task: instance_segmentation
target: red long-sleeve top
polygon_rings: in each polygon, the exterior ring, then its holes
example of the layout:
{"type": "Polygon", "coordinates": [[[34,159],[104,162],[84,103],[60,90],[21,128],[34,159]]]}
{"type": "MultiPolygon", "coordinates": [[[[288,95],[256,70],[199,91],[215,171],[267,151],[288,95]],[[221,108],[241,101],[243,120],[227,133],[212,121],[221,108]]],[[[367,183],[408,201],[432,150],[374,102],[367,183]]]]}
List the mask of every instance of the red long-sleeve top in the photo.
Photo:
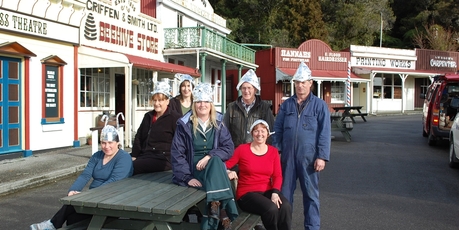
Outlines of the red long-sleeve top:
{"type": "Polygon", "coordinates": [[[275,147],[269,145],[266,154],[258,156],[253,153],[250,148],[250,143],[242,144],[235,149],[233,156],[229,160],[225,162],[227,168],[229,169],[238,164],[239,166],[238,182],[236,194],[236,199],[238,199],[248,192],[264,192],[273,189],[277,192],[279,192],[282,184],[282,176],[279,152],[275,147]]]}

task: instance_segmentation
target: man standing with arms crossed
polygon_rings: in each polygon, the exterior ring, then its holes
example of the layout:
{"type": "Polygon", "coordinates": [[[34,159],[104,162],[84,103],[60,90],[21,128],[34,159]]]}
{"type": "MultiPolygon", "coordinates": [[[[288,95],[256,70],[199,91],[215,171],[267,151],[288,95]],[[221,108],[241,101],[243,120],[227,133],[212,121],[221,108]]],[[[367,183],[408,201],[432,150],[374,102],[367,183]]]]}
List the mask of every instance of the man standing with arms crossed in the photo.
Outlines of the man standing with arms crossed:
{"type": "Polygon", "coordinates": [[[303,196],[304,220],[304,226],[305,230],[320,230],[319,193],[319,172],[325,168],[325,162],[329,160],[331,140],[331,129],[329,109],[326,103],[312,93],[313,80],[310,69],[301,61],[300,65],[292,79],[295,87],[295,94],[282,103],[278,112],[274,126],[273,145],[276,146],[281,154],[281,162],[283,178],[282,192],[293,206],[293,197],[298,178],[299,180],[303,196]]]}

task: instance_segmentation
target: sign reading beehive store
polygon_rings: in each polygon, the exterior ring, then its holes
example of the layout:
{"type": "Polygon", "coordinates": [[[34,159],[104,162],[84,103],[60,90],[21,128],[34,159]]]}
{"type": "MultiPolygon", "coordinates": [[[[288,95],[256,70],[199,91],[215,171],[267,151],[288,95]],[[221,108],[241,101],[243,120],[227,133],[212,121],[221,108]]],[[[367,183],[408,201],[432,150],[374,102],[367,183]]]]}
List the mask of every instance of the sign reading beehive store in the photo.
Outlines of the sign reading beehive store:
{"type": "Polygon", "coordinates": [[[140,6],[137,1],[128,0],[106,1],[92,1],[88,0],[86,4],[87,15],[84,23],[82,23],[83,37],[81,40],[83,44],[114,51],[131,54],[144,55],[147,53],[154,54],[158,54],[161,49],[158,38],[160,29],[159,23],[147,18],[149,16],[139,16],[140,6]]]}

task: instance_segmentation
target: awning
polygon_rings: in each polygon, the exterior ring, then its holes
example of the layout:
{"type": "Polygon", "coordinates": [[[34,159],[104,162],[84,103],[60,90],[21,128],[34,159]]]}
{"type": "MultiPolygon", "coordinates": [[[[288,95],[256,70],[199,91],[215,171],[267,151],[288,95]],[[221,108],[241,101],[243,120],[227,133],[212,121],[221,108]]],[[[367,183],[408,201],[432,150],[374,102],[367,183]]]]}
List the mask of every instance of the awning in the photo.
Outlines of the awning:
{"type": "MultiPolygon", "coordinates": [[[[312,72],[312,77],[314,80],[331,81],[346,81],[348,77],[347,75],[347,71],[339,71],[319,70],[311,70],[312,72]]],[[[287,80],[291,80],[296,71],[296,69],[288,68],[276,68],[276,82],[278,81],[287,80]]],[[[368,82],[371,80],[360,77],[357,75],[351,72],[350,79],[351,77],[351,82],[368,82]]]]}
{"type": "Polygon", "coordinates": [[[141,57],[132,55],[124,54],[129,60],[129,62],[133,64],[133,66],[142,68],[158,70],[159,71],[171,73],[179,73],[188,74],[195,77],[199,77],[200,76],[199,72],[192,68],[180,65],[178,65],[170,63],[162,62],[155,60],[141,57]]]}
{"type": "Polygon", "coordinates": [[[448,72],[435,71],[421,70],[406,69],[388,68],[380,68],[360,67],[353,67],[354,72],[358,74],[362,74],[379,73],[398,74],[402,74],[420,76],[433,76],[441,74],[450,73],[448,72]]]}

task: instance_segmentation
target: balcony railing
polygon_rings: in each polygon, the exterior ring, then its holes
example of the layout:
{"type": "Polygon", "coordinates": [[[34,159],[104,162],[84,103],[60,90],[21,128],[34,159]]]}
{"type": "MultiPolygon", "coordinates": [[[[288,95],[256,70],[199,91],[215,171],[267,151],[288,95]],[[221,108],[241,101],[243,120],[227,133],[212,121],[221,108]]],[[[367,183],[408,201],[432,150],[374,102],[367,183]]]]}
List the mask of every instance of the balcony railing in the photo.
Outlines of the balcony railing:
{"type": "Polygon", "coordinates": [[[178,48],[208,48],[242,60],[251,63],[255,63],[255,50],[247,47],[229,39],[222,35],[214,32],[205,27],[188,27],[184,28],[164,28],[165,40],[165,49],[178,48]]]}

